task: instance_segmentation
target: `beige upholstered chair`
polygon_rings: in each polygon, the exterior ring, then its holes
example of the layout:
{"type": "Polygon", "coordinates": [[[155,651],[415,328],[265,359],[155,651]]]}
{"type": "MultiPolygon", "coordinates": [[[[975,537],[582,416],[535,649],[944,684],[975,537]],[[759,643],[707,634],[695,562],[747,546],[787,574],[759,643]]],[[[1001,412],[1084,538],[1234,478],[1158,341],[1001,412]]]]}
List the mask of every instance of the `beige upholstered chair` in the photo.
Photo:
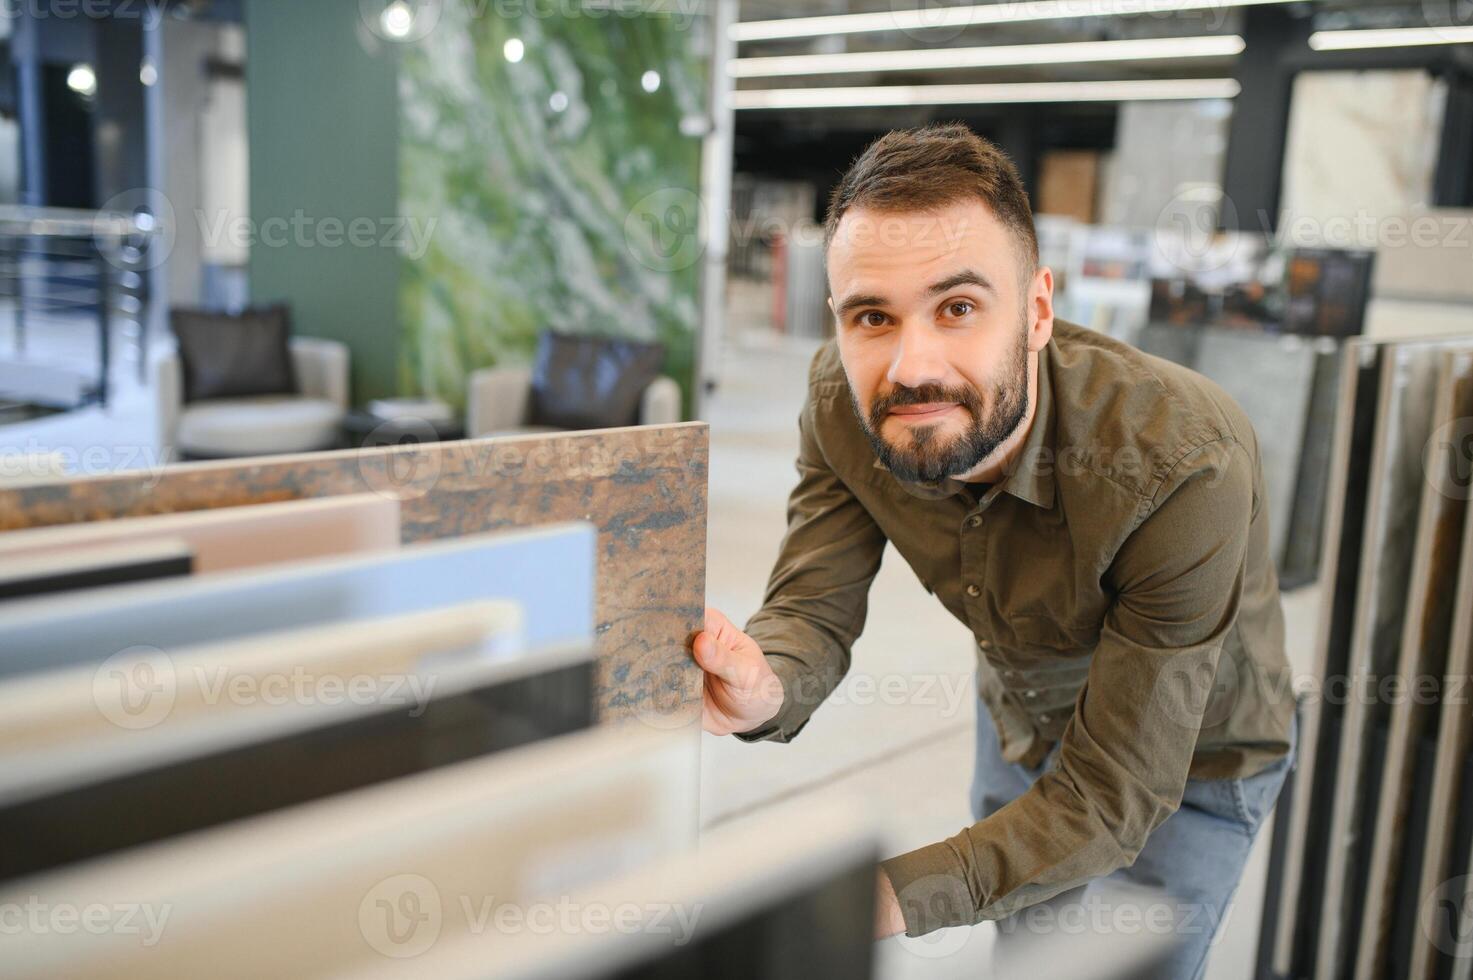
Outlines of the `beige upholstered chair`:
{"type": "MultiPolygon", "coordinates": [[[[547,426],[529,425],[533,372],[530,366],[501,366],[475,371],[468,382],[466,434],[472,438],[495,434],[511,434],[555,430],[547,426]]],[[[679,384],[672,378],[660,375],[645,388],[640,401],[639,425],[676,423],[682,420],[682,394],[679,384]]]]}
{"type": "Polygon", "coordinates": [[[291,351],[300,394],[211,399],[184,404],[182,366],[177,353],[166,356],[155,363],[154,383],[158,414],[157,428],[160,445],[173,458],[218,458],[300,452],[334,448],[342,442],[341,424],[349,405],[349,350],[341,342],[311,338],[292,338],[291,351]]]}

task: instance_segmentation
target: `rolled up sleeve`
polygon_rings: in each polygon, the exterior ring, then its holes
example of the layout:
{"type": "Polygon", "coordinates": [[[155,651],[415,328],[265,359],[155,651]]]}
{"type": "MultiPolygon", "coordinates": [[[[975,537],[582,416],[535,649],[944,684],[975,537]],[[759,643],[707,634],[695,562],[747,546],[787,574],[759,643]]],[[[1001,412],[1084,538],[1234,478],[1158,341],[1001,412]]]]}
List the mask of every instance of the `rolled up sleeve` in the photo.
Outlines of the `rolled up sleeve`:
{"type": "Polygon", "coordinates": [[[788,528],[766,590],[763,606],[746,624],[745,631],[756,641],[783,684],[784,704],[778,715],[764,728],[737,737],[747,740],[789,741],[847,673],[853,643],[864,627],[870,585],[879,568],[886,539],[863,505],[836,474],[824,456],[815,427],[815,395],[812,391],[800,418],[800,449],[797,461],[799,481],[790,496],[787,514],[788,528]]]}
{"type": "Polygon", "coordinates": [[[1056,763],[1016,800],[953,837],[883,863],[899,899],[909,935],[999,918],[1133,863],[1151,833],[1179,806],[1225,638],[1234,626],[1243,589],[1247,541],[1254,508],[1255,465],[1245,448],[1229,438],[1192,448],[1167,471],[1154,495],[1143,499],[1144,518],[1117,551],[1105,577],[1116,598],[1103,623],[1086,682],[1060,740],[1056,763]]]}

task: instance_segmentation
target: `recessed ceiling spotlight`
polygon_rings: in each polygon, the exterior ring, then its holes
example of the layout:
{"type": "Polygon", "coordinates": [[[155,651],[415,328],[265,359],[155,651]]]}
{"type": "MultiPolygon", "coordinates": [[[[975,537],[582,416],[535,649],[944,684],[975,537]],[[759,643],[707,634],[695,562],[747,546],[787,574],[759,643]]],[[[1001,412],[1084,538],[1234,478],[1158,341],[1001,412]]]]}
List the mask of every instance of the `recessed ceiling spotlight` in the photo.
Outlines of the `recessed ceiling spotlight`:
{"type": "Polygon", "coordinates": [[[414,11],[405,0],[395,0],[382,11],[380,21],[385,35],[394,40],[402,40],[408,37],[413,30],[415,17],[414,11]]]}
{"type": "Polygon", "coordinates": [[[66,81],[69,88],[76,93],[89,97],[95,95],[97,88],[97,75],[90,64],[81,63],[72,67],[68,74],[66,81]]]}

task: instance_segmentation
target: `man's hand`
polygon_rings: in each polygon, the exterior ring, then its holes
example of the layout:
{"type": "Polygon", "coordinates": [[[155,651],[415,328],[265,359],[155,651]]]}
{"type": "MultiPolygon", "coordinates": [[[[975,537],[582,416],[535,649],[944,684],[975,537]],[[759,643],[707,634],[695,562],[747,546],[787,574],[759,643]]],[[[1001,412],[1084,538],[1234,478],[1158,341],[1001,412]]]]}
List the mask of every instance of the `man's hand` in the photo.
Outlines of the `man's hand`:
{"type": "Polygon", "coordinates": [[[696,636],[694,643],[695,661],[704,670],[703,727],[706,732],[718,735],[747,732],[757,729],[775,717],[782,706],[783,694],[781,683],[755,641],[738,629],[719,611],[709,608],[705,610],[704,630],[696,636]]]}

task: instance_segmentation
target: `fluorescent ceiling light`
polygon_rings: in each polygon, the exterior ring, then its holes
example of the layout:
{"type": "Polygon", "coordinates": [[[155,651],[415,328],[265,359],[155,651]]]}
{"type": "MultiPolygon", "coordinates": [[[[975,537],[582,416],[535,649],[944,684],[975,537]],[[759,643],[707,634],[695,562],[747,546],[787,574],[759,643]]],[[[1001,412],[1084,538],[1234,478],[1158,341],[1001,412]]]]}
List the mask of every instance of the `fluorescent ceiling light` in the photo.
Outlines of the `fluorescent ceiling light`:
{"type": "Polygon", "coordinates": [[[1119,16],[1199,10],[1219,11],[1224,8],[1288,2],[1284,0],[1001,0],[993,3],[925,9],[887,11],[740,22],[729,27],[729,35],[737,42],[893,31],[905,32],[961,28],[1002,23],[1020,23],[1073,18],[1119,16]]]}
{"type": "Polygon", "coordinates": [[[1227,57],[1239,54],[1244,48],[1243,38],[1233,35],[1159,38],[930,49],[801,55],[734,59],[728,62],[727,73],[736,78],[932,69],[945,69],[1184,58],[1227,57]]]}
{"type": "Polygon", "coordinates": [[[1356,30],[1322,31],[1312,33],[1307,41],[1313,50],[1342,50],[1463,43],[1473,43],[1473,25],[1436,28],[1376,29],[1356,30]]]}
{"type": "Polygon", "coordinates": [[[799,88],[734,91],[730,96],[735,109],[782,109],[1061,102],[1224,99],[1236,96],[1240,87],[1234,79],[1183,79],[941,85],[799,88]]]}

